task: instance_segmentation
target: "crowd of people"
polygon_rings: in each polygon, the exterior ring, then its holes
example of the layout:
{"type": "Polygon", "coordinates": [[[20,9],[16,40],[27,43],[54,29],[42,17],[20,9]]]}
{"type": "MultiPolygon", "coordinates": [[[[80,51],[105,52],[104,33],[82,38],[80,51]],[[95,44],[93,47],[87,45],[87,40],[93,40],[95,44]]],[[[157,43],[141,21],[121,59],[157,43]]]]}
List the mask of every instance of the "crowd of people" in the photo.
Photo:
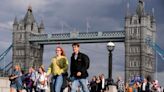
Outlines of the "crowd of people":
{"type": "MultiPolygon", "coordinates": [[[[107,85],[111,83],[108,82],[110,81],[105,78],[104,74],[100,74],[99,76],[93,76],[91,81],[87,80],[88,75],[89,75],[87,71],[89,69],[90,61],[88,56],[80,51],[80,47],[79,43],[74,43],[72,44],[73,52],[71,58],[70,64],[69,63],[63,48],[59,46],[55,49],[56,54],[55,55],[51,60],[51,64],[49,66],[47,71],[45,71],[45,69],[43,65],[39,66],[36,70],[36,67],[31,67],[28,69],[28,73],[24,73],[21,69],[19,65],[15,65],[13,70],[10,76],[9,75],[10,85],[10,92],[15,92],[15,90],[18,92],[22,92],[23,88],[24,89],[28,92],[45,92],[48,88],[53,92],[106,92],[107,85]],[[70,65],[70,69],[70,74],[68,74],[68,65],[70,65]]],[[[112,85],[116,85],[118,92],[163,92],[162,86],[161,88],[157,80],[150,82],[145,79],[140,82],[136,81],[132,84],[128,83],[123,83],[125,82],[119,76],[117,80],[115,83],[112,79],[112,85]]]]}
{"type": "MultiPolygon", "coordinates": [[[[48,69],[47,72],[45,70],[43,66],[40,66],[37,72],[33,67],[30,67],[28,73],[24,74],[23,74],[19,65],[15,65],[12,73],[9,77],[10,82],[11,80],[10,87],[10,92],[14,92],[14,90],[19,91],[17,92],[22,92],[22,88],[23,90],[24,86],[27,92],[32,92],[33,88],[35,91],[36,92],[45,92],[47,88],[47,82],[49,78],[50,74],[52,76],[51,85],[52,83],[51,90],[53,92],[62,92],[63,90],[63,84],[67,84],[65,83],[64,83],[68,75],[68,60],[62,47],[59,46],[55,48],[56,54],[51,60],[51,64],[50,64],[48,69]]],[[[80,51],[80,47],[79,43],[74,43],[72,44],[73,52],[71,58],[70,66],[70,70],[71,88],[71,92],[76,92],[80,85],[81,86],[83,91],[85,92],[89,92],[89,90],[87,84],[87,80],[88,74],[87,69],[88,71],[90,61],[88,56],[80,51]]]]}
{"type": "MultiPolygon", "coordinates": [[[[158,81],[159,80],[151,80],[148,78],[144,78],[137,80],[132,80],[128,83],[125,83],[122,79],[121,77],[118,77],[116,81],[114,81],[112,85],[115,85],[117,89],[118,92],[164,92],[164,88],[161,86],[160,85],[158,81]]],[[[104,77],[103,73],[102,75],[97,76],[99,77],[93,76],[91,81],[89,83],[90,92],[107,92],[109,91],[105,91],[108,87],[108,80],[104,78],[104,77]]]]}
{"type": "Polygon", "coordinates": [[[164,90],[162,86],[161,87],[158,81],[159,80],[150,80],[146,78],[142,79],[144,80],[139,81],[135,81],[131,83],[126,83],[125,88],[127,92],[164,92],[164,90]]]}

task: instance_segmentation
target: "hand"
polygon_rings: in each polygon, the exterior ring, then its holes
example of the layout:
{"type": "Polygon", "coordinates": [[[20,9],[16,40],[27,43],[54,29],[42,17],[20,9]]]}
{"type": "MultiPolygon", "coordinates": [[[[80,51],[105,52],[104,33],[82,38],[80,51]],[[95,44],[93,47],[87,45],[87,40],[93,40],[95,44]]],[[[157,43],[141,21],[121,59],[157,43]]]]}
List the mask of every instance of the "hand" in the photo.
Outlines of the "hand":
{"type": "Polygon", "coordinates": [[[9,77],[10,80],[11,78],[11,80],[15,78],[11,77],[9,77]]]}
{"type": "Polygon", "coordinates": [[[8,78],[11,79],[11,80],[17,77],[13,76],[8,78]]]}
{"type": "Polygon", "coordinates": [[[49,78],[50,76],[51,75],[47,75],[46,73],[46,77],[49,78]]]}
{"type": "Polygon", "coordinates": [[[44,76],[48,79],[46,80],[51,80],[51,76],[49,75],[44,76]]]}
{"type": "Polygon", "coordinates": [[[81,72],[77,72],[77,76],[81,76],[81,72]]]}

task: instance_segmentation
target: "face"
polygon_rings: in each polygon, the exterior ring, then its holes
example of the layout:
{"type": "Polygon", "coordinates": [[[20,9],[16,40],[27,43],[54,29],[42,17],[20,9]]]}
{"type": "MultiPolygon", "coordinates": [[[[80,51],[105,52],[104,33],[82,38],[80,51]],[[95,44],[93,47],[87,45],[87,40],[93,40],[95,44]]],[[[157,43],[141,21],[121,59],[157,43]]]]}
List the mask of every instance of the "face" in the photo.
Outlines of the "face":
{"type": "Polygon", "coordinates": [[[30,67],[28,71],[30,74],[32,71],[30,67]]]}
{"type": "Polygon", "coordinates": [[[60,56],[62,52],[61,48],[56,48],[56,52],[57,56],[60,56]]]}
{"type": "Polygon", "coordinates": [[[16,69],[14,70],[19,70],[19,67],[17,66],[13,67],[16,69]]]}
{"type": "Polygon", "coordinates": [[[73,47],[73,51],[74,53],[78,53],[79,51],[79,47],[75,45],[73,47]]]}
{"type": "Polygon", "coordinates": [[[39,68],[39,73],[42,73],[43,72],[41,68],[39,68]]]}

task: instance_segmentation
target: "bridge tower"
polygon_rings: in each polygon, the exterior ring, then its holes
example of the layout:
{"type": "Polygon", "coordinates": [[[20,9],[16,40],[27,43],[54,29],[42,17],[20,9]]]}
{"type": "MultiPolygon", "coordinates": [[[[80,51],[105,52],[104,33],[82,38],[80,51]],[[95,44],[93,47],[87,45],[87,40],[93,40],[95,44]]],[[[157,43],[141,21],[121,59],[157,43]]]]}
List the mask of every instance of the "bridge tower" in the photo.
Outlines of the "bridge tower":
{"type": "Polygon", "coordinates": [[[30,38],[30,35],[37,34],[42,34],[44,31],[44,26],[43,21],[38,25],[34,18],[32,11],[32,7],[30,6],[29,6],[26,14],[24,18],[23,20],[18,21],[16,16],[13,25],[13,53],[12,55],[13,65],[17,65],[16,64],[21,66],[21,68],[26,69],[27,69],[32,66],[38,66],[42,64],[43,50],[43,45],[39,45],[34,43],[30,43],[28,39],[30,38]]]}
{"type": "Polygon", "coordinates": [[[153,78],[154,78],[155,66],[155,54],[152,48],[148,47],[145,42],[145,40],[148,36],[149,37],[154,41],[155,41],[156,27],[154,16],[154,14],[147,14],[144,9],[144,4],[143,0],[139,0],[138,2],[138,6],[137,7],[136,12],[134,15],[130,15],[128,11],[127,14],[125,18],[125,81],[128,82],[132,77],[137,76],[141,76],[147,78],[145,77],[150,76],[153,78]]]}

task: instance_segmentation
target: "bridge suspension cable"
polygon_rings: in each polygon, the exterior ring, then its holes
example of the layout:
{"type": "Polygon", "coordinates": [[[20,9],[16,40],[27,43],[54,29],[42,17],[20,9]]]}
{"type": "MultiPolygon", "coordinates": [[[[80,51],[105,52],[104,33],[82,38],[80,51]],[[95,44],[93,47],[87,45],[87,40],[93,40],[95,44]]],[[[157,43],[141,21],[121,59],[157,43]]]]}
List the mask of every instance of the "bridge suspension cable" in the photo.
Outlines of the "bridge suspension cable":
{"type": "Polygon", "coordinates": [[[12,64],[12,60],[11,62],[7,62],[7,65],[5,59],[5,58],[11,49],[12,48],[12,44],[1,54],[0,55],[0,62],[3,62],[4,64],[0,66],[0,70],[1,72],[0,76],[5,76],[5,74],[9,72],[11,68],[12,64]]]}
{"type": "Polygon", "coordinates": [[[147,45],[157,52],[157,53],[162,59],[163,61],[164,59],[164,50],[158,45],[154,42],[152,41],[150,37],[147,37],[145,40],[147,45]]]}
{"type": "Polygon", "coordinates": [[[12,47],[12,43],[7,49],[8,50],[6,50],[1,54],[0,55],[0,63],[3,59],[8,53],[12,47]]]}

